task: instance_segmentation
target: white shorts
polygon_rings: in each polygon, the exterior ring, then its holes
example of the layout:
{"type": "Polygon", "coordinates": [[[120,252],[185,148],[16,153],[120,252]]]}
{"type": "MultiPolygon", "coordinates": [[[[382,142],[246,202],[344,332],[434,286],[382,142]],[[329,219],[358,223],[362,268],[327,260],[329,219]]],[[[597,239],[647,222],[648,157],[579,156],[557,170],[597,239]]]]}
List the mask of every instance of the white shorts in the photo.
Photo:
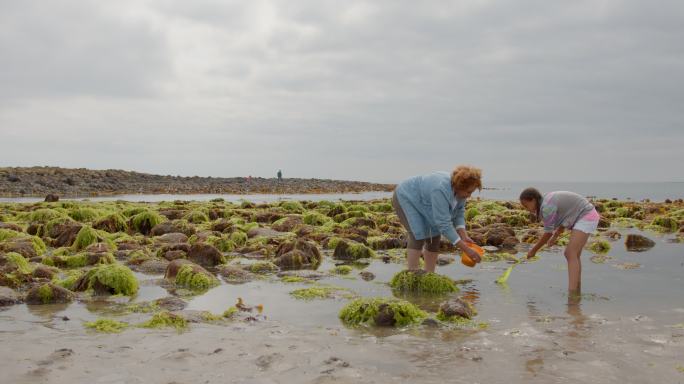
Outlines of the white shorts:
{"type": "Polygon", "coordinates": [[[572,229],[575,230],[581,231],[588,234],[593,234],[596,230],[599,224],[600,216],[595,209],[585,215],[576,222],[572,229]]]}

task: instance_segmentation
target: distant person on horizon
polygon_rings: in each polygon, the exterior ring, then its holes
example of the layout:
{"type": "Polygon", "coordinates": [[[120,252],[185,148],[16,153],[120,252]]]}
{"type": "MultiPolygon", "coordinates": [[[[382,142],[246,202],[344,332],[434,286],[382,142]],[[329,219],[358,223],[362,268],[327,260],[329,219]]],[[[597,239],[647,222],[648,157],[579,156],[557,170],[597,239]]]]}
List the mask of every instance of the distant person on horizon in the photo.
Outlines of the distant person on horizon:
{"type": "Polygon", "coordinates": [[[278,170],[277,174],[277,178],[279,182],[282,181],[282,170],[278,170]]]}
{"type": "Polygon", "coordinates": [[[465,209],[466,199],[470,197],[474,191],[482,189],[481,176],[481,169],[462,165],[455,168],[451,173],[445,172],[435,172],[425,175],[412,177],[399,183],[393,194],[392,203],[401,223],[408,232],[407,256],[409,270],[418,270],[420,257],[424,259],[426,271],[434,273],[439,252],[441,236],[445,236],[449,242],[464,251],[471,259],[477,263],[481,261],[479,254],[465,244],[474,242],[466,233],[465,220],[465,209]]]}
{"type": "Polygon", "coordinates": [[[569,241],[564,252],[568,267],[568,296],[578,296],[581,292],[581,253],[589,238],[597,229],[600,217],[594,206],[584,197],[573,192],[561,191],[549,192],[542,195],[537,189],[529,187],[520,193],[520,202],[537,220],[542,222],[544,227],[544,233],[528,253],[527,258],[532,258],[544,245],[553,246],[566,229],[571,230],[569,241]]]}

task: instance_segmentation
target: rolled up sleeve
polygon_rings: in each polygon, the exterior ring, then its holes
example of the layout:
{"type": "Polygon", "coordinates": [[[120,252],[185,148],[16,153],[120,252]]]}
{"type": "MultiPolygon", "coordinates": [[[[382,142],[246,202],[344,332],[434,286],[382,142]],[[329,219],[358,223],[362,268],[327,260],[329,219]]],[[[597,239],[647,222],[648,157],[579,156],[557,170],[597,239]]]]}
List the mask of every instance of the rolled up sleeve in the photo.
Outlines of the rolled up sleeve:
{"type": "Polygon", "coordinates": [[[460,237],[455,230],[453,225],[449,203],[449,197],[444,194],[441,190],[436,189],[432,191],[431,196],[432,213],[434,221],[441,234],[448,238],[450,243],[454,244],[460,240],[460,237]]]}

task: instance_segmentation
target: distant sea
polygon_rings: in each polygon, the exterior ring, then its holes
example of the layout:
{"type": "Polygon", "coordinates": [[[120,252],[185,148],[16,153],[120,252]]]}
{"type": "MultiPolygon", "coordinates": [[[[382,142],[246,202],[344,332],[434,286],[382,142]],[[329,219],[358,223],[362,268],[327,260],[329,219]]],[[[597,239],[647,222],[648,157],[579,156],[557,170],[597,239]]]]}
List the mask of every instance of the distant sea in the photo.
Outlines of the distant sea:
{"type": "MultiPolygon", "coordinates": [[[[504,200],[517,200],[520,193],[524,188],[531,186],[535,187],[543,193],[550,191],[563,190],[572,191],[588,197],[639,201],[645,199],[656,201],[684,199],[684,182],[490,182],[485,185],[485,189],[474,194],[473,198],[504,200]]],[[[258,203],[285,200],[371,200],[391,197],[391,192],[364,192],[358,193],[324,194],[285,194],[281,195],[269,194],[234,195],[208,194],[182,195],[160,194],[133,194],[93,197],[68,198],[64,200],[112,201],[116,200],[152,202],[182,200],[207,201],[218,198],[234,202],[246,200],[258,203]]],[[[0,202],[36,202],[44,200],[38,197],[20,197],[16,198],[0,198],[0,202]]]]}

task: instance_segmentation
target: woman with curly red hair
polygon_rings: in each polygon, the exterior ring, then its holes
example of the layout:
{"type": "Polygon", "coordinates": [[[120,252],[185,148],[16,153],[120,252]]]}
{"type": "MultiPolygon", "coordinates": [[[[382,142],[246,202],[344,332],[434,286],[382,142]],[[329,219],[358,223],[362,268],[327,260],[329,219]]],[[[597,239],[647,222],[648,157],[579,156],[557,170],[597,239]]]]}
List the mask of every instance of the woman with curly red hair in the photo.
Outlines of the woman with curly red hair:
{"type": "Polygon", "coordinates": [[[419,260],[422,255],[425,262],[425,270],[434,273],[442,234],[453,244],[465,252],[475,262],[480,262],[480,255],[465,244],[473,242],[467,234],[465,226],[465,209],[466,199],[470,197],[475,190],[482,190],[481,169],[462,165],[455,168],[451,173],[445,172],[435,172],[425,175],[412,177],[400,183],[394,191],[392,202],[395,210],[402,224],[408,230],[408,269],[414,270],[419,269],[419,260]]]}

